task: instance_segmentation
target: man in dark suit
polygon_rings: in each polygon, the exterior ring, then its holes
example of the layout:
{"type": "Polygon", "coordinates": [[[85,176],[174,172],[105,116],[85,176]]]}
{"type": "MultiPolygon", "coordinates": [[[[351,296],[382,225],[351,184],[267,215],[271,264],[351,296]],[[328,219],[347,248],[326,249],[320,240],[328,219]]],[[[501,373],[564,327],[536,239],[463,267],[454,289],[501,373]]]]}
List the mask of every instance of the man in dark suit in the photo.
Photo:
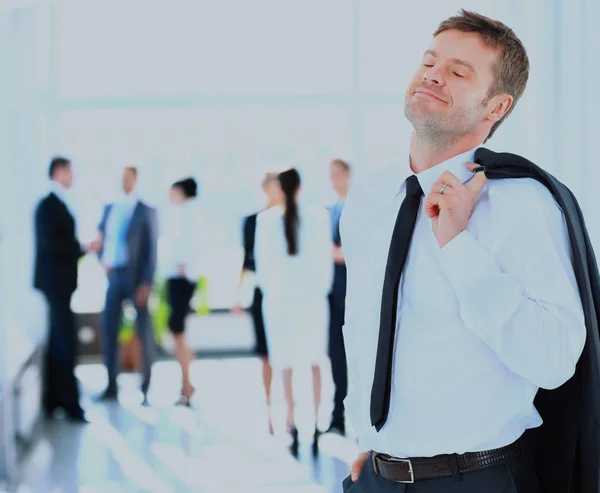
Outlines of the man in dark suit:
{"type": "Polygon", "coordinates": [[[35,216],[36,250],[34,287],[44,294],[48,303],[50,323],[44,362],[44,379],[43,404],[46,414],[51,416],[57,408],[63,408],[70,420],[77,422],[85,422],[84,413],[79,403],[79,393],[74,372],[76,357],[76,327],[74,315],[71,309],[71,297],[77,286],[77,266],[79,259],[85,252],[76,237],[75,219],[69,209],[66,199],[66,190],[71,187],[73,177],[71,163],[66,158],[56,157],[50,164],[49,174],[52,181],[52,191],[38,203],[35,216]]]}
{"type": "Polygon", "coordinates": [[[351,173],[350,165],[341,159],[336,159],[330,163],[330,176],[332,185],[338,196],[338,201],[329,208],[332,225],[333,255],[334,265],[334,278],[329,298],[330,308],[329,353],[335,390],[334,395],[334,405],[331,422],[328,431],[345,435],[345,425],[344,400],[347,394],[348,384],[347,362],[342,330],[344,323],[346,288],[346,267],[342,249],[339,228],[340,218],[349,188],[351,173]]]}
{"type": "Polygon", "coordinates": [[[109,379],[108,386],[102,397],[103,400],[113,400],[117,398],[118,350],[118,335],[122,313],[122,303],[126,300],[132,300],[136,310],[136,328],[141,345],[143,364],[143,377],[141,389],[144,395],[144,403],[147,403],[147,394],[150,383],[152,363],[154,359],[155,345],[148,306],[148,301],[156,268],[157,248],[157,228],[156,211],[141,201],[135,193],[135,188],[137,181],[137,169],[133,167],[126,167],[123,172],[123,186],[124,194],[121,199],[106,207],[99,227],[100,259],[106,270],[109,281],[103,318],[104,357],[109,379]]]}

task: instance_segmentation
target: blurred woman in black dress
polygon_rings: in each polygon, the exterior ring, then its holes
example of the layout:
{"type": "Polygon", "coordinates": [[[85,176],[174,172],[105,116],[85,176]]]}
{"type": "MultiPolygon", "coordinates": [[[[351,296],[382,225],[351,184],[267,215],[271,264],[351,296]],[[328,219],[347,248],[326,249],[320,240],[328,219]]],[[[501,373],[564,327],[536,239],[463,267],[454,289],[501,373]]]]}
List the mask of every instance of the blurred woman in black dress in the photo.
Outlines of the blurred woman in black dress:
{"type": "MultiPolygon", "coordinates": [[[[263,296],[260,287],[256,285],[252,302],[249,308],[255,332],[255,352],[262,362],[263,381],[269,414],[269,433],[273,435],[273,429],[271,417],[271,393],[272,371],[268,357],[268,351],[262,309],[263,296]]],[[[257,213],[244,218],[243,230],[244,259],[240,284],[244,283],[245,279],[256,270],[254,254],[257,213]]],[[[262,188],[267,198],[266,210],[281,203],[282,196],[277,173],[267,173],[262,182],[262,188]]],[[[238,303],[234,308],[234,312],[239,314],[244,311],[238,303]]]]}

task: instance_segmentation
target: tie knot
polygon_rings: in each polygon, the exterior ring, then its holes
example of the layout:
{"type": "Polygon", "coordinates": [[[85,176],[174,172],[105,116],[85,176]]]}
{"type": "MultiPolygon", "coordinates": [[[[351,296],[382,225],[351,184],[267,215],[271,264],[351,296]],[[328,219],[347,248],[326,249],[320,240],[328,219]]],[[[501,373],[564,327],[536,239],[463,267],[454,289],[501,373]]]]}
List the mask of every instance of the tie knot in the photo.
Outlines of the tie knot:
{"type": "Polygon", "coordinates": [[[421,198],[424,194],[422,189],[416,176],[412,175],[406,180],[406,194],[413,196],[417,198],[421,198]]]}

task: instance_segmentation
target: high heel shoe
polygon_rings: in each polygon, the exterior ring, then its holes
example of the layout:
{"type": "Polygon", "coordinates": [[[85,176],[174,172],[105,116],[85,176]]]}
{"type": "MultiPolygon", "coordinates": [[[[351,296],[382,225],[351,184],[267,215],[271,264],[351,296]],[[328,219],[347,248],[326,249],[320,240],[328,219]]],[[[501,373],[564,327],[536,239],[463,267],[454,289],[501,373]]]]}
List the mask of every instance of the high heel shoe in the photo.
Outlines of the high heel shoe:
{"type": "Polygon", "coordinates": [[[186,393],[182,391],[178,401],[176,401],[175,406],[178,406],[191,407],[191,399],[195,391],[195,387],[192,387],[190,391],[186,393]]]}
{"type": "Polygon", "coordinates": [[[317,456],[319,453],[319,439],[322,433],[322,432],[317,429],[319,428],[315,428],[315,431],[313,437],[312,450],[313,456],[317,456]]]}
{"type": "Polygon", "coordinates": [[[176,406],[187,407],[191,407],[191,405],[190,398],[186,397],[185,395],[181,395],[174,405],[176,406]]]}
{"type": "Polygon", "coordinates": [[[298,457],[299,447],[299,439],[297,427],[293,426],[288,428],[288,430],[292,438],[292,443],[290,446],[290,450],[291,454],[295,457],[298,457]]]}

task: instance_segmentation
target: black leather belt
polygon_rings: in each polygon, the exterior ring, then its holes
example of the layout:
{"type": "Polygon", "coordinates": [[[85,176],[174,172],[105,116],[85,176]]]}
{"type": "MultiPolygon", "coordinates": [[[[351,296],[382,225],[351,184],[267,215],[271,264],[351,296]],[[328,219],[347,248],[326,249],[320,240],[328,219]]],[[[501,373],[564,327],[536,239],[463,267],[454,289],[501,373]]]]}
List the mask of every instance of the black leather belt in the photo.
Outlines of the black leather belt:
{"type": "Polygon", "coordinates": [[[510,445],[497,449],[460,455],[441,455],[430,458],[422,458],[400,459],[384,454],[373,452],[372,459],[375,472],[382,477],[389,480],[402,483],[413,483],[420,480],[435,479],[457,476],[487,468],[518,458],[521,454],[521,439],[510,445]]]}

